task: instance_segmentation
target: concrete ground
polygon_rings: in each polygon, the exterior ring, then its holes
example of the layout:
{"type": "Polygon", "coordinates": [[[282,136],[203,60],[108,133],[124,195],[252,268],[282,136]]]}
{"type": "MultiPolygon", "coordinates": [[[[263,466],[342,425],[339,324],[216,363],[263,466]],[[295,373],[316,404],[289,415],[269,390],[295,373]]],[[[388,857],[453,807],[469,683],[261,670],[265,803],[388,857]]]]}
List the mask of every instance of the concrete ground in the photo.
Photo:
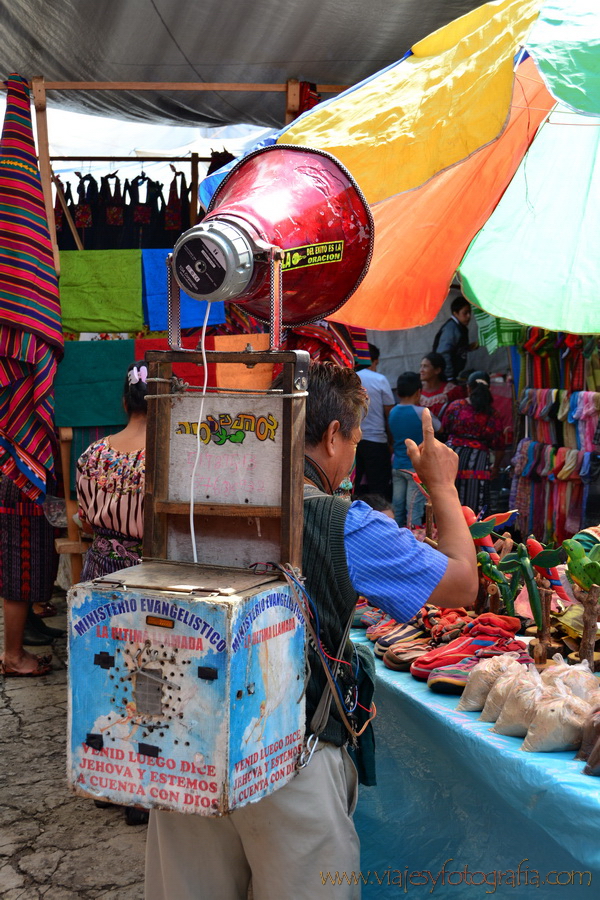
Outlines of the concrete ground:
{"type": "MultiPolygon", "coordinates": [[[[146,826],[127,826],[122,809],[98,809],[92,801],[76,797],[70,790],[66,777],[67,694],[66,641],[61,638],[53,643],[54,669],[49,675],[36,678],[0,678],[0,899],[9,900],[94,900],[101,897],[116,900],[142,900],[146,826]]],[[[63,593],[52,598],[59,610],[59,616],[45,620],[49,626],[66,627],[66,601],[63,593]]],[[[33,652],[47,652],[46,648],[34,647],[33,652]]],[[[4,626],[0,614],[0,633],[4,626]]]]}

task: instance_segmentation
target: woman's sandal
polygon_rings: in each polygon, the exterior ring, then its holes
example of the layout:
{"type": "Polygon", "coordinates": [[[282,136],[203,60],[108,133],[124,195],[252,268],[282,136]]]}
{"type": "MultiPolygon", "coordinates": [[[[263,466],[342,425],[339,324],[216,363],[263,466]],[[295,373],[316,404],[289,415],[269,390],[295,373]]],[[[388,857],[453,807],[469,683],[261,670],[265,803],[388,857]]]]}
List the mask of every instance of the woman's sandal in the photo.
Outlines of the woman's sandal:
{"type": "Polygon", "coordinates": [[[33,610],[36,615],[42,618],[49,618],[57,615],[58,611],[56,606],[50,601],[45,602],[33,602],[33,610]]]}
{"type": "Polygon", "coordinates": [[[35,677],[45,675],[52,671],[51,656],[46,655],[44,656],[36,656],[36,669],[31,671],[24,672],[8,667],[4,662],[0,662],[0,675],[7,677],[35,677]]]}

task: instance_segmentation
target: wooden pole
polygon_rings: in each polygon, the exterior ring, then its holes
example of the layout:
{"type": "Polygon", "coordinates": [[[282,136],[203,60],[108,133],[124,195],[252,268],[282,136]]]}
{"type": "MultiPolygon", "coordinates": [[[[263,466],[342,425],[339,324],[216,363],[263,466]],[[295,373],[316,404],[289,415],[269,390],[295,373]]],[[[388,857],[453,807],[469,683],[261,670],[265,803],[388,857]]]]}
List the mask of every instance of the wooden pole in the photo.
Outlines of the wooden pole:
{"type": "Polygon", "coordinates": [[[57,240],[51,189],[52,177],[50,162],[49,145],[46,110],[46,90],[43,76],[36,76],[31,79],[31,85],[36,116],[39,166],[47,220],[54,259],[54,265],[57,275],[60,275],[60,261],[57,240]]]}
{"type": "MultiPolygon", "coordinates": [[[[99,91],[107,90],[148,91],[166,92],[180,91],[204,92],[208,91],[225,92],[288,92],[288,83],[223,83],[201,82],[119,82],[49,81],[45,84],[46,90],[99,91]]],[[[345,91],[348,85],[317,84],[316,89],[318,93],[323,94],[328,93],[333,94],[345,91]]]]}
{"type": "Polygon", "coordinates": [[[537,640],[534,645],[534,661],[536,665],[542,667],[546,665],[548,658],[548,650],[551,645],[550,622],[550,614],[552,595],[552,590],[540,585],[539,589],[542,612],[542,628],[537,631],[537,640]]]}
{"type": "Polygon", "coordinates": [[[300,82],[296,79],[289,79],[287,83],[287,89],[285,121],[286,125],[290,124],[298,115],[300,108],[300,82]]]}
{"type": "Polygon", "coordinates": [[[495,614],[499,614],[500,608],[500,593],[497,584],[493,583],[489,583],[487,586],[487,591],[489,612],[495,614]]]}
{"type": "Polygon", "coordinates": [[[427,500],[425,504],[425,533],[427,538],[432,539],[433,535],[434,521],[433,512],[433,508],[430,500],[427,500]]]}
{"type": "Polygon", "coordinates": [[[55,541],[57,552],[62,553],[69,552],[72,584],[80,583],[83,564],[83,555],[90,546],[82,541],[80,530],[73,520],[73,516],[78,510],[77,502],[71,499],[70,478],[70,457],[73,434],[72,428],[59,427],[60,450],[67,519],[67,539],[59,538],[55,541]]]}
{"type": "Polygon", "coordinates": [[[593,584],[589,591],[580,594],[579,597],[584,609],[583,616],[583,632],[579,650],[579,659],[581,663],[586,658],[593,673],[595,664],[594,652],[597,629],[598,607],[598,601],[600,593],[600,586],[593,584]]]}

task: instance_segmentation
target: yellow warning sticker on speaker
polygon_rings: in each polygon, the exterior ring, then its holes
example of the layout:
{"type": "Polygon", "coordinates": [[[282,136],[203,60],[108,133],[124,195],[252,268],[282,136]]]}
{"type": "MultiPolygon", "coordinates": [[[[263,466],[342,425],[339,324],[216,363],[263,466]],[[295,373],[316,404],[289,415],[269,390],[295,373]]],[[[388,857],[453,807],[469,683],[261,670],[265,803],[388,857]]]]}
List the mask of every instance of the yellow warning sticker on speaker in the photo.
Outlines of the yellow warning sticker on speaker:
{"type": "Polygon", "coordinates": [[[316,265],[341,261],[343,256],[344,241],[333,242],[307,245],[286,250],[282,264],[283,271],[316,265]]]}

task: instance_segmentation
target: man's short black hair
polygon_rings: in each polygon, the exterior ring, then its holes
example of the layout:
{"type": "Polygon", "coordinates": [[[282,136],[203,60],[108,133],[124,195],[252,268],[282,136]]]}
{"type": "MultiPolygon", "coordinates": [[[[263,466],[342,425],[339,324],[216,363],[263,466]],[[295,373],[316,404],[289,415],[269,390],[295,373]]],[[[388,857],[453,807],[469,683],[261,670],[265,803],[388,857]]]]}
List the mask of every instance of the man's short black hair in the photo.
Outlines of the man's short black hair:
{"type": "Polygon", "coordinates": [[[393,511],[392,503],[380,494],[362,494],[357,498],[364,502],[376,511],[382,512],[393,511]]]}
{"type": "Polygon", "coordinates": [[[421,380],[419,375],[414,372],[408,371],[399,375],[397,381],[396,389],[398,397],[404,398],[413,396],[418,391],[421,389],[421,380]]]}
{"type": "Polygon", "coordinates": [[[452,300],[450,308],[452,314],[459,312],[463,308],[467,307],[471,308],[470,302],[461,294],[452,300]]]}
{"type": "Polygon", "coordinates": [[[372,363],[378,361],[380,357],[380,351],[378,347],[372,343],[368,343],[369,352],[372,363]]]}
{"type": "Polygon", "coordinates": [[[330,362],[311,362],[308,371],[308,393],[306,405],[306,415],[305,438],[307,447],[313,447],[319,444],[330,423],[335,420],[339,421],[341,434],[346,438],[350,438],[354,429],[360,425],[368,409],[368,395],[358,375],[353,369],[339,366],[330,362]]]}

